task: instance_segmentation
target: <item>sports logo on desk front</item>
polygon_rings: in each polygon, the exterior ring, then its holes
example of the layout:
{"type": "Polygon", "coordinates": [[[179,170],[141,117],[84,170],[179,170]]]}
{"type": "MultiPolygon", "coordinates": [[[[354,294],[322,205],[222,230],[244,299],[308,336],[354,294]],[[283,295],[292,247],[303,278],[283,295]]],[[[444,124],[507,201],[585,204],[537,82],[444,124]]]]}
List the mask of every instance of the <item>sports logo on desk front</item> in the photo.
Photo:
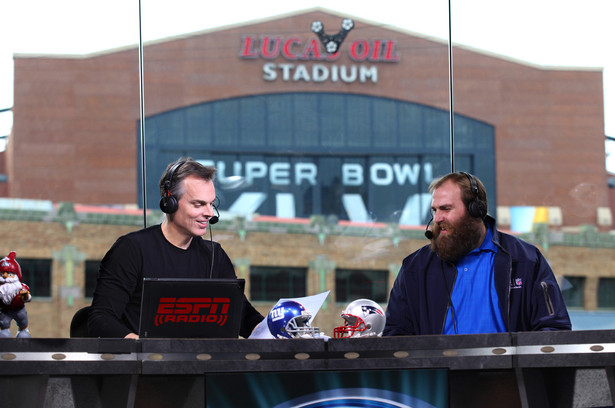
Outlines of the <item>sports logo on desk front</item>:
{"type": "Polygon", "coordinates": [[[227,322],[230,303],[230,299],[226,297],[208,298],[190,298],[160,298],[156,314],[154,319],[156,327],[167,323],[210,323],[222,326],[227,322]]]}

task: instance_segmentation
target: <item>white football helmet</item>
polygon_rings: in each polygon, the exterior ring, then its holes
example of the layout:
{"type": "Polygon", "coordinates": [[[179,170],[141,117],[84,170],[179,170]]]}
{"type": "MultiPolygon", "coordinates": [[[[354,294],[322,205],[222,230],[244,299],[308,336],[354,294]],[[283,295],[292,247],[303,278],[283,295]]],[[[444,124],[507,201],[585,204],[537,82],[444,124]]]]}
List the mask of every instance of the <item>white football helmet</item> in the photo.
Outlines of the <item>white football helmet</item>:
{"type": "Polygon", "coordinates": [[[381,336],[385,325],[386,319],[384,311],[377,303],[369,299],[359,299],[350,303],[340,316],[345,320],[345,325],[334,328],[334,338],[359,337],[381,336]]]}

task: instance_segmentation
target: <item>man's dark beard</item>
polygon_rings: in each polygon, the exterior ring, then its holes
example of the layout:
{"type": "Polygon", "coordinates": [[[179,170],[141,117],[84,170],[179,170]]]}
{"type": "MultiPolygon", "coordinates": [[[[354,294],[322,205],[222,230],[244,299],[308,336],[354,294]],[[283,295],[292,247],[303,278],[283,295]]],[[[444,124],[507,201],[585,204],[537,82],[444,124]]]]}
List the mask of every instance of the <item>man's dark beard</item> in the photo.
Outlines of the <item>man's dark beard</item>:
{"type": "Polygon", "coordinates": [[[472,250],[480,245],[481,231],[480,225],[474,217],[466,216],[456,225],[452,225],[448,223],[444,224],[448,233],[444,236],[440,235],[440,226],[436,224],[433,228],[434,237],[430,245],[432,250],[442,259],[449,262],[454,263],[466,255],[472,250]]]}

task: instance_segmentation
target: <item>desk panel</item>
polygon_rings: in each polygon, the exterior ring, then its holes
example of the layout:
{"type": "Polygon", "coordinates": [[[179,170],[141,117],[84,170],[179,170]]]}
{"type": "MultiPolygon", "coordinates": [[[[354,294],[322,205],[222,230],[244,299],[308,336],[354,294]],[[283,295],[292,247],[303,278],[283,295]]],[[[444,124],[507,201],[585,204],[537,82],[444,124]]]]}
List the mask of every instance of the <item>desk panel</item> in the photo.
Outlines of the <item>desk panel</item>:
{"type": "Polygon", "coordinates": [[[512,333],[446,336],[409,336],[388,338],[261,340],[233,339],[153,339],[141,340],[103,339],[0,339],[0,390],[7,405],[62,408],[108,406],[134,407],[170,403],[177,407],[206,406],[207,376],[271,374],[275,376],[295,374],[300,376],[318,373],[384,373],[429,370],[444,370],[449,384],[449,406],[455,408],[489,406],[495,402],[501,407],[587,406],[613,406],[613,369],[615,362],[615,334],[611,331],[575,331],[565,332],[512,333]],[[63,396],[61,403],[57,401],[58,394],[63,396]]]}

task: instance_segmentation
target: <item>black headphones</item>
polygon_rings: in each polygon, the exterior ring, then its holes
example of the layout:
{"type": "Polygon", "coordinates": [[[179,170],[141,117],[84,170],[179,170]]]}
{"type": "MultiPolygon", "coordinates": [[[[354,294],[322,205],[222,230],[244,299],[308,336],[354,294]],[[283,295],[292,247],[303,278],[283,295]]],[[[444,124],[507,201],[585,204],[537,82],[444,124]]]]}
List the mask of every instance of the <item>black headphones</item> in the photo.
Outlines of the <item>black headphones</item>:
{"type": "Polygon", "coordinates": [[[163,195],[160,201],[160,208],[164,213],[171,214],[176,212],[178,208],[178,203],[176,198],[171,194],[172,180],[174,174],[177,170],[182,165],[187,161],[183,160],[176,163],[170,168],[167,174],[163,183],[163,195]]]}
{"type": "Polygon", "coordinates": [[[479,191],[478,184],[474,176],[468,173],[464,172],[459,172],[465,175],[469,180],[471,186],[471,190],[474,196],[474,198],[467,204],[467,208],[468,212],[472,217],[484,219],[487,214],[487,208],[486,203],[479,199],[479,191]]]}

